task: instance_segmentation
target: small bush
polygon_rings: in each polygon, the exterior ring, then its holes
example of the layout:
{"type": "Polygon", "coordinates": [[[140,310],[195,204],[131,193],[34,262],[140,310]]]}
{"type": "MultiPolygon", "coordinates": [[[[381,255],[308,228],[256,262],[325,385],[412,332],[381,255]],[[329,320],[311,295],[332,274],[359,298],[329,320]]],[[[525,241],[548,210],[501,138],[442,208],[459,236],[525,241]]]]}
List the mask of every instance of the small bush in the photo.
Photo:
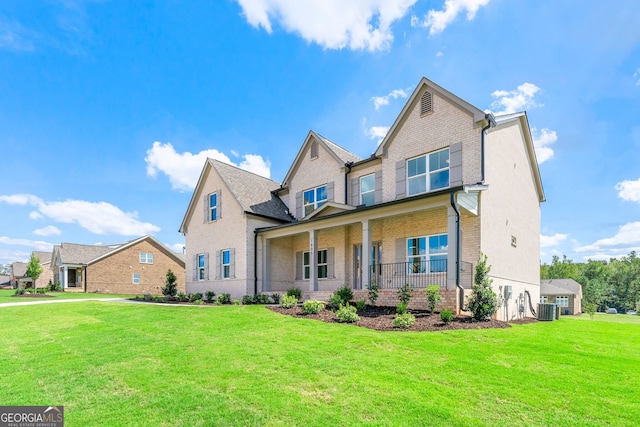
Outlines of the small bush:
{"type": "Polygon", "coordinates": [[[342,287],[335,291],[335,294],[339,296],[344,304],[348,303],[349,302],[354,298],[352,289],[345,285],[345,286],[342,287]]]}
{"type": "Polygon", "coordinates": [[[216,295],[214,291],[206,291],[205,294],[206,301],[210,303],[212,302],[215,296],[216,295]]]}
{"type": "Polygon", "coordinates": [[[472,312],[472,319],[478,321],[484,321],[489,320],[497,311],[501,302],[500,298],[494,293],[491,287],[492,279],[488,277],[491,267],[487,265],[487,256],[482,253],[475,268],[474,285],[470,296],[467,301],[465,309],[472,312]]]}
{"type": "Polygon", "coordinates": [[[356,307],[348,304],[342,305],[342,303],[336,313],[336,317],[339,322],[344,323],[354,323],[361,319],[360,318],[357,313],[356,307]]]}
{"type": "Polygon", "coordinates": [[[17,288],[14,294],[15,295],[24,295],[26,292],[27,291],[23,288],[19,288],[18,290],[17,288]]]}
{"type": "Polygon", "coordinates": [[[280,304],[282,308],[289,309],[297,305],[298,300],[296,296],[287,294],[282,297],[280,304]]]}
{"type": "Polygon", "coordinates": [[[217,298],[217,302],[220,304],[231,304],[231,297],[229,293],[221,293],[223,294],[219,294],[217,298]]]}
{"type": "Polygon", "coordinates": [[[316,314],[320,312],[324,307],[324,303],[320,301],[314,300],[308,300],[303,303],[303,312],[306,314],[316,314]]]}
{"type": "Polygon", "coordinates": [[[399,314],[405,314],[407,311],[407,304],[406,304],[402,302],[398,304],[398,305],[396,308],[396,312],[399,314]]]}
{"type": "Polygon", "coordinates": [[[281,298],[280,294],[276,293],[275,293],[271,295],[271,298],[274,304],[279,304],[280,302],[280,298],[281,298]]]}
{"type": "Polygon", "coordinates": [[[415,317],[410,313],[406,313],[400,314],[396,314],[393,320],[393,327],[397,328],[406,329],[410,328],[415,322],[415,317]]]}
{"type": "Polygon", "coordinates": [[[196,305],[202,305],[204,303],[202,299],[198,299],[192,302],[196,305]]]}
{"type": "Polygon", "coordinates": [[[453,319],[453,313],[451,309],[447,308],[440,312],[440,317],[442,321],[446,324],[450,323],[453,319]]]}
{"type": "Polygon", "coordinates": [[[188,298],[190,303],[191,301],[192,303],[198,300],[202,300],[203,295],[201,294],[203,293],[191,293],[188,298]]]}
{"type": "Polygon", "coordinates": [[[250,295],[244,295],[242,298],[242,302],[241,300],[242,305],[248,305],[255,304],[255,301],[254,296],[250,295]]]}
{"type": "Polygon", "coordinates": [[[45,294],[46,292],[45,288],[37,288],[36,291],[37,294],[45,294]]]}
{"type": "Polygon", "coordinates": [[[256,304],[269,304],[269,296],[264,294],[257,294],[256,296],[255,294],[254,300],[256,304]]]}
{"type": "Polygon", "coordinates": [[[233,299],[232,302],[233,305],[241,305],[241,301],[237,299],[233,299]]]}
{"type": "Polygon", "coordinates": [[[425,290],[425,295],[429,304],[431,314],[433,314],[441,300],[440,289],[440,285],[429,285],[425,290]]]}
{"type": "Polygon", "coordinates": [[[289,296],[295,296],[296,298],[296,300],[300,300],[302,297],[302,293],[301,289],[297,288],[292,288],[288,290],[287,289],[286,295],[289,296]]]}
{"type": "Polygon", "coordinates": [[[174,297],[178,293],[177,282],[177,278],[175,274],[169,269],[166,274],[165,279],[165,285],[162,289],[162,295],[169,297],[174,297]]]}
{"type": "Polygon", "coordinates": [[[337,311],[340,307],[344,302],[342,299],[338,294],[334,293],[329,299],[326,305],[326,308],[332,311],[337,311]]]}
{"type": "Polygon", "coordinates": [[[374,281],[367,286],[368,290],[368,296],[369,300],[371,303],[371,305],[375,305],[376,300],[378,299],[379,293],[379,288],[378,286],[374,281]]]}
{"type": "Polygon", "coordinates": [[[366,300],[363,299],[356,302],[356,307],[358,311],[364,311],[366,308],[366,300]]]}
{"type": "Polygon", "coordinates": [[[181,302],[185,302],[189,300],[186,294],[182,292],[179,292],[177,295],[178,300],[181,302]]]}
{"type": "Polygon", "coordinates": [[[399,301],[407,306],[408,306],[410,300],[412,296],[412,288],[408,283],[404,283],[406,284],[404,285],[398,289],[397,293],[399,301]]]}
{"type": "Polygon", "coordinates": [[[587,303],[586,306],[586,311],[590,317],[590,318],[592,321],[597,310],[597,308],[596,304],[592,303],[587,303]]]}
{"type": "Polygon", "coordinates": [[[58,292],[62,291],[61,285],[58,283],[51,283],[51,281],[50,280],[48,284],[46,287],[46,291],[49,292],[58,292]]]}

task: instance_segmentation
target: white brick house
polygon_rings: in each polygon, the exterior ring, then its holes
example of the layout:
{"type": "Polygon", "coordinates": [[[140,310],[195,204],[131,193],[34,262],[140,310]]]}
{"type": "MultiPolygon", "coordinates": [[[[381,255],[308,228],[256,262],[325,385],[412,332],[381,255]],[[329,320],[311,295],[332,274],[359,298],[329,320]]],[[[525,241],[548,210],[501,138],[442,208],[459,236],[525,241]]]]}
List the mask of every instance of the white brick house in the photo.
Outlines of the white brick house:
{"type": "Polygon", "coordinates": [[[187,292],[211,290],[230,293],[235,299],[247,294],[285,291],[295,286],[303,290],[306,298],[326,298],[343,284],[354,288],[357,299],[366,297],[367,284],[375,282],[381,288],[380,304],[395,304],[396,289],[408,282],[415,290],[412,306],[424,305],[423,288],[433,283],[442,286],[443,305],[459,310],[472,284],[472,270],[481,253],[487,254],[495,291],[507,297],[497,317],[506,320],[529,313],[527,297],[536,303],[539,298],[539,259],[540,203],[545,200],[526,113],[494,117],[475,107],[423,77],[376,151],[363,160],[311,130],[281,184],[211,159],[206,163],[180,228],[186,239],[187,292]]]}

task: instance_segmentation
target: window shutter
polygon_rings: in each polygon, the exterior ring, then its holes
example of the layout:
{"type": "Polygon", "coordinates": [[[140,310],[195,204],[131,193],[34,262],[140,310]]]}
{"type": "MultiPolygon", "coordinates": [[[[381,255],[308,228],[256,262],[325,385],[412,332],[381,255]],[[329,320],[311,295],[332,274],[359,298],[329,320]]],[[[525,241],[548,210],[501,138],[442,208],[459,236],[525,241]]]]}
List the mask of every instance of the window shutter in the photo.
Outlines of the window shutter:
{"type": "Polygon", "coordinates": [[[203,222],[206,223],[209,221],[208,215],[209,211],[208,207],[209,201],[209,195],[205,195],[204,198],[203,202],[204,208],[204,213],[203,222]]]}
{"type": "Polygon", "coordinates": [[[396,199],[404,198],[406,194],[406,160],[401,160],[396,163],[396,199]]]}
{"type": "Polygon", "coordinates": [[[209,280],[209,252],[205,253],[205,280],[209,280]]]}
{"type": "Polygon", "coordinates": [[[336,277],[335,276],[334,271],[335,271],[334,264],[334,248],[332,247],[327,249],[327,278],[331,279],[336,277]]]}
{"type": "Polygon", "coordinates": [[[421,107],[420,112],[421,116],[433,112],[433,96],[431,92],[426,91],[422,96],[421,99],[421,107]]]}
{"type": "Polygon", "coordinates": [[[198,256],[196,253],[193,258],[193,270],[192,279],[193,281],[197,281],[198,279],[198,256]]]}
{"type": "Polygon", "coordinates": [[[303,253],[301,252],[296,252],[295,257],[297,258],[295,259],[296,265],[296,275],[295,280],[302,280],[302,276],[303,276],[302,272],[303,268],[302,261],[303,263],[303,253]]]}
{"type": "Polygon", "coordinates": [[[379,170],[375,172],[375,203],[381,203],[382,201],[382,172],[383,171],[379,170]]]}
{"type": "Polygon", "coordinates": [[[450,186],[459,186],[463,184],[462,169],[462,142],[451,144],[450,149],[450,186]]]}
{"type": "Polygon", "coordinates": [[[327,184],[327,201],[334,201],[335,194],[334,187],[334,182],[332,181],[327,184]]]}
{"type": "Polygon", "coordinates": [[[216,198],[217,206],[217,219],[223,218],[222,217],[222,206],[221,208],[222,203],[221,190],[219,190],[215,193],[217,194],[216,198]]]}
{"type": "Polygon", "coordinates": [[[406,238],[397,238],[395,244],[395,252],[396,265],[394,273],[395,276],[404,276],[407,270],[405,266],[407,261],[406,254],[406,246],[407,242],[406,238]]]}
{"type": "Polygon", "coordinates": [[[351,200],[350,202],[352,206],[358,206],[360,203],[360,193],[359,178],[352,178],[351,181],[351,200]]]}
{"type": "Polygon", "coordinates": [[[235,249],[230,249],[230,257],[229,255],[230,261],[229,259],[230,264],[229,269],[230,273],[229,274],[230,278],[235,278],[235,249]]]}
{"type": "Polygon", "coordinates": [[[217,250],[219,251],[216,251],[216,263],[215,278],[216,280],[220,280],[221,278],[221,251],[217,250]]]}
{"type": "Polygon", "coordinates": [[[295,214],[296,218],[301,218],[304,216],[303,213],[302,192],[297,192],[295,198],[296,196],[296,207],[295,214]]]}

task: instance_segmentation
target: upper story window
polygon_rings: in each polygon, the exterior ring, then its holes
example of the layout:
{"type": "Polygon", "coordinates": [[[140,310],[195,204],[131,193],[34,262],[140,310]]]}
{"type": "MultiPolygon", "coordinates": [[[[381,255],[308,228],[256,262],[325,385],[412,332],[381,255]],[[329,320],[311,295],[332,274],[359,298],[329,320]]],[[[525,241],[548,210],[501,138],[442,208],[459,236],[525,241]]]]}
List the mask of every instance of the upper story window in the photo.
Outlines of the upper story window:
{"type": "Polygon", "coordinates": [[[442,188],[449,187],[449,148],[407,160],[407,175],[408,195],[415,195],[442,188]]]}
{"type": "Polygon", "coordinates": [[[153,254],[151,253],[142,253],[142,251],[139,255],[140,263],[145,264],[153,264],[153,254]]]}
{"type": "Polygon", "coordinates": [[[448,238],[447,234],[442,234],[422,237],[407,238],[407,258],[409,273],[414,274],[432,272],[445,272],[447,267],[448,238]]]}
{"type": "Polygon", "coordinates": [[[360,204],[368,206],[375,204],[375,174],[370,174],[360,178],[360,204]]]}
{"type": "Polygon", "coordinates": [[[327,185],[322,186],[318,187],[304,191],[303,197],[304,203],[304,215],[306,216],[314,210],[323,205],[327,200],[327,185]]]}
{"type": "Polygon", "coordinates": [[[208,199],[209,199],[208,209],[209,213],[208,217],[209,221],[216,221],[218,218],[218,194],[217,192],[209,195],[208,199]]]}

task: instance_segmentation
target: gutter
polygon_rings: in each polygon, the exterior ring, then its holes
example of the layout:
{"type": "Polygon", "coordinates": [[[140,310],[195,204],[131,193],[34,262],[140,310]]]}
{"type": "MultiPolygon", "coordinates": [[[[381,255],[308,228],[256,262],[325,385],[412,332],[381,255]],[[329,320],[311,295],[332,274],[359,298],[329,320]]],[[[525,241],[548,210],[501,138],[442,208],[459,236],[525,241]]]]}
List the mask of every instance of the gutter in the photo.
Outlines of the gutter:
{"type": "Polygon", "coordinates": [[[258,230],[254,229],[254,258],[253,262],[254,266],[254,295],[258,295],[258,282],[257,261],[257,246],[258,230]]]}
{"type": "Polygon", "coordinates": [[[344,191],[344,204],[348,206],[348,176],[351,172],[354,162],[346,162],[344,165],[347,170],[345,171],[344,180],[344,186],[345,190],[344,191]]]}
{"type": "Polygon", "coordinates": [[[456,215],[456,253],[455,257],[456,277],[456,287],[460,292],[459,301],[459,305],[461,311],[464,305],[464,288],[460,284],[460,257],[461,249],[460,245],[461,241],[461,234],[460,213],[455,201],[455,192],[450,192],[450,202],[453,209],[456,215]]]}
{"type": "Polygon", "coordinates": [[[485,177],[485,131],[492,127],[495,127],[497,124],[494,116],[490,113],[485,114],[485,119],[489,122],[481,131],[481,178],[480,183],[484,185],[485,177]]]}

